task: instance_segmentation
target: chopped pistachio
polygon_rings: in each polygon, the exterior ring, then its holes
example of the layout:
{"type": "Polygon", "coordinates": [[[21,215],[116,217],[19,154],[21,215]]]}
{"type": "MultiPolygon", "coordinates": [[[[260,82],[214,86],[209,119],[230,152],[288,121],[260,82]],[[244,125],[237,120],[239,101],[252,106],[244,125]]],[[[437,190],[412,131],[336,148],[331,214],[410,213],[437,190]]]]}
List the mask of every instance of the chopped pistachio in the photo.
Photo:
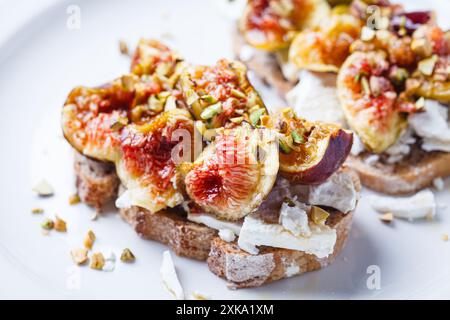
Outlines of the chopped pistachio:
{"type": "Polygon", "coordinates": [[[296,205],[294,201],[290,198],[289,197],[285,197],[283,200],[283,202],[287,204],[290,207],[295,207],[296,205]]]}
{"type": "Polygon", "coordinates": [[[130,91],[134,89],[135,79],[132,74],[128,74],[121,77],[122,86],[123,86],[125,90],[129,90],[130,91]]]}
{"type": "Polygon", "coordinates": [[[41,180],[32,190],[42,197],[48,197],[53,195],[54,194],[54,190],[52,186],[45,180],[41,180]]]}
{"type": "Polygon", "coordinates": [[[100,270],[102,270],[104,265],[105,265],[105,261],[104,257],[102,253],[95,253],[91,256],[91,260],[90,267],[91,269],[100,270]]]}
{"type": "Polygon", "coordinates": [[[243,99],[247,97],[246,96],[243,92],[236,89],[231,89],[231,93],[234,97],[243,99]]]}
{"type": "Polygon", "coordinates": [[[81,201],[81,200],[78,194],[75,194],[69,197],[69,204],[71,205],[75,205],[80,203],[81,201]]]}
{"type": "Polygon", "coordinates": [[[450,239],[449,238],[448,234],[443,234],[442,236],[442,240],[446,242],[450,239]]]}
{"type": "Polygon", "coordinates": [[[88,252],[86,249],[82,248],[79,248],[71,250],[71,255],[72,259],[76,264],[81,265],[87,262],[88,258],[88,252]]]}
{"type": "Polygon", "coordinates": [[[238,124],[242,123],[242,122],[244,119],[244,117],[240,116],[242,117],[239,117],[231,118],[230,121],[236,124],[238,124]]]}
{"type": "Polygon", "coordinates": [[[423,38],[419,38],[417,39],[413,39],[411,43],[411,48],[413,52],[423,57],[428,57],[432,55],[433,49],[432,43],[423,38]]]}
{"type": "Polygon", "coordinates": [[[216,135],[217,134],[217,130],[215,129],[208,129],[203,133],[203,137],[208,141],[212,141],[216,135]]]}
{"type": "Polygon", "coordinates": [[[304,140],[303,135],[298,132],[298,131],[295,130],[291,132],[291,135],[293,139],[293,141],[295,144],[299,144],[304,143],[304,140]]]}
{"type": "Polygon", "coordinates": [[[363,76],[361,79],[361,83],[363,90],[365,94],[370,95],[371,93],[369,83],[367,79],[367,77],[363,76]]]}
{"type": "Polygon", "coordinates": [[[206,125],[201,121],[199,120],[195,122],[195,126],[199,133],[202,135],[204,134],[206,130],[206,125]]]}
{"type": "Polygon", "coordinates": [[[30,211],[34,214],[40,214],[44,213],[44,209],[40,208],[34,208],[30,211]]]}
{"type": "Polygon", "coordinates": [[[329,213],[323,209],[319,207],[315,206],[312,206],[311,213],[311,217],[314,223],[320,225],[324,225],[329,216],[329,213]]]}
{"type": "Polygon", "coordinates": [[[161,63],[157,66],[156,71],[156,72],[158,75],[167,76],[171,70],[172,66],[170,62],[169,64],[168,62],[166,63],[161,63]]]}
{"type": "Polygon", "coordinates": [[[200,117],[205,120],[213,118],[213,117],[221,112],[222,112],[222,104],[219,102],[218,102],[204,109],[201,114],[200,117]]]}
{"type": "Polygon", "coordinates": [[[213,104],[217,102],[217,100],[214,96],[210,95],[205,95],[200,98],[208,105],[213,104]]]}
{"type": "Polygon", "coordinates": [[[175,96],[174,98],[171,94],[166,100],[164,108],[165,111],[173,110],[177,108],[176,101],[175,96]]]}
{"type": "Polygon", "coordinates": [[[124,249],[121,255],[121,258],[120,258],[122,262],[131,262],[135,261],[135,257],[131,251],[131,250],[127,248],[125,249],[124,249]]]}
{"type": "Polygon", "coordinates": [[[54,229],[59,232],[67,232],[67,226],[66,222],[57,216],[56,217],[54,223],[54,229]]]}
{"type": "Polygon", "coordinates": [[[285,117],[289,118],[293,118],[294,116],[294,112],[292,108],[288,107],[289,108],[284,108],[281,112],[285,117]]]}
{"type": "Polygon", "coordinates": [[[279,139],[279,146],[281,151],[286,154],[290,154],[292,151],[292,150],[288,145],[283,139],[279,139]]]}
{"type": "Polygon", "coordinates": [[[383,214],[379,216],[379,219],[383,222],[387,223],[391,223],[392,222],[394,218],[393,213],[389,212],[384,214],[383,214]]]}
{"type": "Polygon", "coordinates": [[[163,111],[165,101],[163,100],[158,99],[158,97],[154,95],[152,95],[148,100],[148,105],[150,110],[157,113],[163,111]]]}
{"type": "Polygon", "coordinates": [[[128,118],[124,117],[119,117],[114,120],[110,127],[112,131],[118,131],[125,127],[128,123],[128,118]]]}
{"type": "Polygon", "coordinates": [[[239,115],[243,115],[245,112],[245,110],[241,109],[237,109],[236,108],[235,113],[239,115]]]}
{"type": "Polygon", "coordinates": [[[46,219],[41,223],[41,227],[46,230],[52,230],[54,227],[54,222],[50,219],[46,219]]]}
{"type": "Polygon", "coordinates": [[[420,97],[415,103],[416,109],[421,110],[425,107],[425,101],[424,97],[420,97]]]}
{"type": "Polygon", "coordinates": [[[260,117],[261,125],[264,126],[268,126],[270,122],[270,117],[267,115],[263,115],[260,117]]]}
{"type": "Polygon", "coordinates": [[[90,218],[91,221],[93,221],[97,220],[99,214],[97,210],[93,212],[90,218]]]}
{"type": "Polygon", "coordinates": [[[265,109],[261,108],[254,111],[250,114],[250,121],[253,126],[255,126],[259,123],[260,119],[261,116],[265,113],[265,109]]]}
{"type": "Polygon", "coordinates": [[[376,34],[374,29],[370,28],[371,27],[364,26],[361,31],[361,40],[366,41],[371,41],[373,38],[374,40],[375,34],[376,34]]]}
{"type": "Polygon", "coordinates": [[[124,55],[128,55],[129,54],[129,50],[127,45],[125,41],[120,39],[119,44],[120,53],[124,55]]]}
{"type": "Polygon", "coordinates": [[[431,76],[435,67],[438,57],[437,55],[430,56],[432,57],[420,61],[418,65],[418,70],[423,74],[427,76],[431,76]]]}
{"type": "Polygon", "coordinates": [[[186,92],[186,102],[188,105],[192,105],[193,104],[197,101],[198,101],[199,97],[197,93],[192,89],[188,89],[186,92]]]}
{"type": "Polygon", "coordinates": [[[395,71],[390,74],[390,78],[393,82],[394,84],[399,86],[403,85],[406,80],[409,76],[409,72],[404,68],[396,68],[395,71]]]}
{"type": "Polygon", "coordinates": [[[91,230],[90,229],[85,237],[85,238],[83,243],[85,248],[91,250],[96,239],[96,237],[93,231],[91,230]]]}

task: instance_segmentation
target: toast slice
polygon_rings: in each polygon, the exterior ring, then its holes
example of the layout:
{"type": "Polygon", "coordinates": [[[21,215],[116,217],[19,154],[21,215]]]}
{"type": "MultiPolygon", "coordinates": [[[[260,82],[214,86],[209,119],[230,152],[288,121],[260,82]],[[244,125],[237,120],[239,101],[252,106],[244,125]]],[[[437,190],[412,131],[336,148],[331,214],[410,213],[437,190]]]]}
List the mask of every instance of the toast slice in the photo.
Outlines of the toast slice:
{"type": "Polygon", "coordinates": [[[82,202],[94,207],[99,211],[108,202],[116,198],[119,184],[119,180],[116,173],[114,164],[110,163],[102,162],[91,159],[76,152],[75,155],[74,167],[76,176],[76,185],[79,196],[82,202]]]}
{"type": "Polygon", "coordinates": [[[439,178],[444,178],[450,176],[450,153],[440,152],[426,152],[417,148],[413,150],[409,157],[396,164],[383,163],[379,161],[373,164],[369,164],[366,160],[366,156],[349,156],[346,163],[358,173],[363,185],[378,192],[393,195],[405,195],[413,193],[432,185],[434,179],[439,178]]]}
{"type": "MultiPolygon", "coordinates": [[[[217,275],[226,279],[233,288],[253,287],[284,278],[320,269],[330,264],[341,251],[345,245],[352,223],[353,213],[343,214],[335,210],[326,223],[337,231],[337,241],[332,255],[323,259],[298,251],[266,247],[261,249],[261,253],[257,255],[251,255],[239,248],[236,243],[227,243],[220,238],[217,231],[206,226],[188,221],[182,209],[177,208],[166,210],[153,214],[146,210],[138,207],[132,207],[128,209],[120,209],[120,216],[129,223],[142,238],[157,241],[169,246],[177,255],[199,260],[207,260],[210,270],[217,275]]],[[[111,194],[116,194],[117,188],[117,176],[113,180],[110,175],[116,175],[108,170],[110,165],[106,163],[98,162],[92,163],[90,159],[78,154],[75,163],[78,191],[84,193],[82,200],[88,199],[87,204],[97,205],[106,203],[112,199],[111,194]],[[85,194],[91,190],[92,194],[85,194]],[[91,170],[92,166],[96,170],[91,170]]],[[[354,177],[358,191],[360,187],[358,178],[355,173],[354,177]]],[[[124,191],[121,187],[119,193],[124,191]]]]}
{"type": "MultiPolygon", "coordinates": [[[[445,178],[450,176],[450,153],[440,152],[425,152],[417,146],[412,151],[409,157],[403,160],[398,163],[392,164],[380,161],[373,163],[366,162],[365,159],[369,154],[354,156],[349,156],[346,163],[359,174],[362,184],[367,187],[378,192],[393,195],[405,195],[413,193],[430,186],[435,178],[445,178]]],[[[278,62],[274,55],[270,53],[253,49],[254,53],[244,62],[255,74],[269,85],[275,88],[280,95],[285,98],[286,93],[293,89],[296,84],[291,82],[284,77],[278,62]]],[[[246,44],[244,39],[236,29],[233,35],[233,39],[234,53],[237,58],[241,57],[241,52],[246,44]]]]}

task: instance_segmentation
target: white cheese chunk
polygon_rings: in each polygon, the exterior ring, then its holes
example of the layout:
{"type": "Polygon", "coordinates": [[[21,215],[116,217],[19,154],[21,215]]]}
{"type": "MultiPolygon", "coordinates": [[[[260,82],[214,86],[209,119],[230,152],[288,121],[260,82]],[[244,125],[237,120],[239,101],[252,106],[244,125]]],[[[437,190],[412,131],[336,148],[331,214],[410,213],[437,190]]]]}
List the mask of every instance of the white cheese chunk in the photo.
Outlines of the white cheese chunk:
{"type": "Polygon", "coordinates": [[[286,203],[283,203],[280,212],[279,222],[284,228],[292,233],[296,236],[303,236],[307,237],[311,236],[311,231],[308,224],[308,216],[305,210],[300,207],[298,202],[294,200],[293,202],[296,206],[290,206],[286,203]]]}
{"type": "Polygon", "coordinates": [[[365,151],[365,147],[363,143],[359,137],[355,134],[353,134],[353,142],[351,150],[351,154],[354,156],[356,156],[360,154],[365,151]]]}
{"type": "Polygon", "coordinates": [[[429,190],[422,190],[414,195],[407,197],[397,197],[374,195],[369,198],[369,202],[374,209],[379,212],[391,212],[395,217],[412,220],[417,219],[434,217],[436,210],[436,204],[434,194],[429,190]]]}
{"type": "Polygon", "coordinates": [[[165,251],[163,254],[163,259],[160,271],[163,283],[163,284],[166,289],[175,299],[180,300],[184,300],[185,298],[184,291],[181,285],[177,275],[173,261],[171,255],[169,251],[165,251]]]}
{"type": "Polygon", "coordinates": [[[121,194],[117,199],[115,203],[116,207],[119,209],[127,209],[131,207],[133,205],[131,197],[131,192],[128,190],[127,190],[121,194]]]}
{"type": "Polygon", "coordinates": [[[310,254],[314,254],[319,258],[324,258],[330,255],[333,251],[336,240],[336,231],[328,226],[314,225],[310,226],[311,230],[311,237],[306,237],[296,236],[279,224],[269,224],[251,215],[245,218],[239,238],[238,243],[241,249],[245,250],[254,255],[254,248],[261,245],[279,248],[283,248],[300,251],[310,254]],[[250,251],[246,250],[250,247],[250,251]]]}
{"type": "Polygon", "coordinates": [[[231,230],[235,235],[239,235],[241,230],[242,224],[238,222],[233,222],[222,220],[217,219],[212,215],[204,213],[198,214],[188,213],[187,219],[190,221],[205,225],[211,228],[219,231],[225,229],[231,230]]]}
{"type": "Polygon", "coordinates": [[[344,115],[337,96],[336,89],[334,85],[335,81],[330,81],[329,77],[334,77],[334,76],[315,73],[304,70],[300,72],[300,82],[286,95],[286,99],[290,105],[296,112],[299,116],[311,121],[321,121],[340,124],[345,127],[346,123],[344,115]],[[327,80],[334,84],[331,85],[327,85],[327,80]]]}
{"type": "Polygon", "coordinates": [[[308,187],[310,188],[307,202],[312,205],[319,205],[332,207],[344,213],[355,210],[359,195],[356,189],[352,178],[350,174],[346,172],[338,172],[335,173],[323,183],[319,185],[308,187]]]}
{"type": "Polygon", "coordinates": [[[387,149],[386,148],[385,152],[388,156],[387,161],[389,163],[396,163],[401,161],[407,155],[411,152],[411,145],[417,141],[413,136],[413,131],[409,128],[403,132],[395,143],[387,149]]]}
{"type": "Polygon", "coordinates": [[[221,239],[227,242],[233,242],[235,239],[235,234],[232,230],[228,229],[220,229],[218,234],[221,239]]]}
{"type": "Polygon", "coordinates": [[[422,148],[426,151],[439,151],[450,152],[450,129],[448,119],[448,108],[437,102],[432,100],[425,100],[424,111],[412,114],[408,117],[409,123],[417,135],[423,138],[422,148]]]}

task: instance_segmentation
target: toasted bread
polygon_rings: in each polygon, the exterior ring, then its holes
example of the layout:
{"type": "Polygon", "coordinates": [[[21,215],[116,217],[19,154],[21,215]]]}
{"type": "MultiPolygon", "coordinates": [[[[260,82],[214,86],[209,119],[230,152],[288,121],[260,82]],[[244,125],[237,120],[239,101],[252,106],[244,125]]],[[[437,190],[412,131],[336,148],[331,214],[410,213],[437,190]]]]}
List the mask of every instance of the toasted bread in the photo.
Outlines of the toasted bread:
{"type": "Polygon", "coordinates": [[[114,164],[94,160],[86,157],[76,152],[75,155],[74,167],[76,176],[76,185],[79,196],[82,202],[94,207],[99,210],[108,202],[116,198],[119,184],[119,180],[116,174],[114,164]]]}
{"type": "MultiPolygon", "coordinates": [[[[235,288],[253,287],[284,278],[320,269],[330,264],[341,251],[345,245],[352,224],[353,212],[345,214],[334,210],[326,223],[337,231],[337,239],[333,254],[323,259],[319,259],[313,255],[298,251],[267,247],[261,248],[261,253],[257,255],[251,255],[240,249],[236,243],[228,243],[219,238],[217,231],[206,226],[188,221],[184,212],[180,209],[169,209],[153,214],[146,210],[138,207],[132,207],[128,209],[121,209],[120,214],[124,220],[128,222],[142,238],[157,241],[167,245],[178,255],[199,260],[207,260],[210,270],[217,275],[224,278],[235,288]]],[[[93,194],[84,194],[81,200],[89,199],[86,203],[95,205],[106,202],[111,200],[111,194],[115,193],[117,189],[116,180],[110,177],[111,173],[107,170],[109,164],[95,161],[95,166],[104,166],[104,169],[88,170],[76,170],[78,191],[82,185],[85,192],[90,190],[93,194]],[[104,179],[100,179],[101,173],[105,175],[104,179]],[[104,192],[97,192],[100,188],[104,192]],[[109,184],[104,182],[109,180],[109,184]]],[[[81,155],[76,155],[76,168],[92,166],[91,160],[81,155]]],[[[356,189],[360,189],[359,181],[355,174],[356,189]]]]}
{"type": "MultiPolygon", "coordinates": [[[[416,192],[431,185],[435,178],[444,178],[450,176],[450,153],[440,152],[426,152],[417,147],[413,149],[408,158],[395,164],[391,164],[379,161],[373,164],[366,163],[363,156],[349,156],[346,163],[356,171],[359,175],[363,185],[378,192],[393,195],[404,195],[416,192]]],[[[284,98],[287,92],[291,90],[295,85],[284,77],[282,73],[278,62],[274,55],[270,53],[254,49],[254,53],[248,60],[243,62],[259,77],[271,86],[284,98]]],[[[245,41],[237,29],[233,36],[234,53],[239,59],[245,41]]]]}
{"type": "Polygon", "coordinates": [[[406,159],[398,163],[392,164],[377,162],[373,164],[369,164],[364,160],[364,156],[350,156],[347,160],[348,165],[358,172],[362,183],[369,188],[379,192],[394,195],[404,195],[416,192],[430,186],[435,178],[444,178],[450,175],[450,153],[440,152],[426,152],[417,148],[417,150],[413,150],[410,156],[406,159]]]}

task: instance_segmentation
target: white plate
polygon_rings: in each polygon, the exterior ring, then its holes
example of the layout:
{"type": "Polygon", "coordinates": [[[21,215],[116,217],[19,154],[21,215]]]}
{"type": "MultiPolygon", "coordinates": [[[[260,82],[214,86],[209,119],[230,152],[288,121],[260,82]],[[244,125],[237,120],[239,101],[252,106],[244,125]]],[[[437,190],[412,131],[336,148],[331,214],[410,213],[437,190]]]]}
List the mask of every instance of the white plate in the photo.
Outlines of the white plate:
{"type": "MultiPolygon", "coordinates": [[[[198,63],[211,63],[222,57],[232,58],[229,33],[233,23],[213,0],[143,1],[80,1],[58,2],[28,21],[0,46],[0,139],[2,148],[0,190],[0,297],[45,298],[136,298],[141,299],[170,298],[161,285],[159,271],[164,245],[142,240],[112,210],[95,222],[89,220],[93,210],[83,205],[68,206],[68,198],[74,191],[71,149],[62,137],[60,127],[60,109],[69,90],[76,85],[98,85],[127,71],[129,61],[118,53],[118,39],[124,39],[133,47],[140,36],[161,38],[179,51],[189,60],[198,63]],[[74,267],[69,256],[70,248],[80,245],[84,235],[90,227],[98,234],[95,250],[104,252],[110,250],[119,255],[123,248],[130,247],[138,258],[134,265],[117,264],[115,272],[97,272],[85,267],[74,267]],[[41,216],[33,216],[29,210],[34,207],[44,207],[48,216],[58,214],[68,221],[69,234],[54,234],[43,236],[40,228],[41,216]],[[31,191],[32,185],[41,178],[49,180],[56,190],[56,196],[50,199],[38,199],[31,191]],[[68,4],[76,4],[81,10],[81,30],[69,30],[66,26],[68,4]]],[[[398,220],[391,226],[383,225],[362,198],[347,247],[334,264],[323,270],[255,289],[228,291],[225,282],[208,271],[206,264],[178,257],[174,258],[181,281],[187,293],[198,291],[217,299],[242,299],[379,298],[450,298],[450,242],[441,241],[441,234],[450,233],[449,208],[439,210],[437,221],[412,223],[398,220]],[[381,273],[381,290],[370,290],[367,285],[369,266],[379,266],[381,273]]],[[[441,0],[433,2],[441,20],[450,13],[441,0]]],[[[439,203],[450,203],[449,180],[445,191],[438,194],[439,203]]]]}

